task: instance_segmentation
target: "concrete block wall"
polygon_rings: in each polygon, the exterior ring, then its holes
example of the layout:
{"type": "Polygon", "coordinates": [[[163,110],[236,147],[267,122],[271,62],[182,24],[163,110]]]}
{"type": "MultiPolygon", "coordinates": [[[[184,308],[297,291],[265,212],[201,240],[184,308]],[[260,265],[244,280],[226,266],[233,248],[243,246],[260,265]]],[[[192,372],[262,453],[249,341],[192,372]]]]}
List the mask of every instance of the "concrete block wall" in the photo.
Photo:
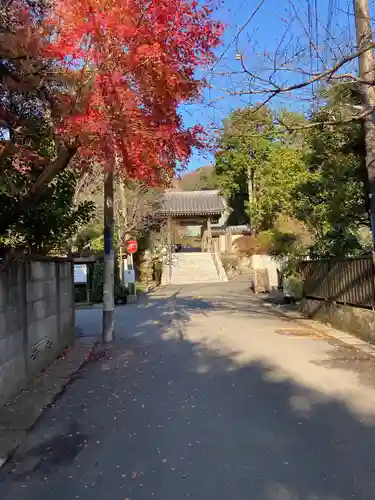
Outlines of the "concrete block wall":
{"type": "Polygon", "coordinates": [[[303,298],[299,307],[300,311],[308,317],[327,324],[339,330],[355,335],[361,339],[371,343],[375,343],[375,312],[371,310],[333,302],[307,298],[303,298]]]}
{"type": "Polygon", "coordinates": [[[74,339],[74,301],[73,278],[73,263],[67,259],[49,258],[29,258],[22,261],[2,264],[0,271],[0,408],[8,401],[10,397],[26,386],[28,382],[51,363],[74,339]]]}

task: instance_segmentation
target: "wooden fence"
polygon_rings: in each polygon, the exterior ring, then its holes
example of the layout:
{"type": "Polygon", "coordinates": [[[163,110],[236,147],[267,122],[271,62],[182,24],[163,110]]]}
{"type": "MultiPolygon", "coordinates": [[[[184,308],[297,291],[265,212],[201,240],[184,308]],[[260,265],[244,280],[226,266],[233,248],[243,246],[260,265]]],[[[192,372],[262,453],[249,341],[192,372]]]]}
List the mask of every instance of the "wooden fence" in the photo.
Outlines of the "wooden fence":
{"type": "Polygon", "coordinates": [[[374,265],[371,256],[363,256],[365,257],[304,261],[301,265],[301,272],[304,279],[304,288],[303,293],[304,297],[309,298],[334,302],[367,308],[375,308],[375,287],[374,276],[375,278],[374,265]]]}

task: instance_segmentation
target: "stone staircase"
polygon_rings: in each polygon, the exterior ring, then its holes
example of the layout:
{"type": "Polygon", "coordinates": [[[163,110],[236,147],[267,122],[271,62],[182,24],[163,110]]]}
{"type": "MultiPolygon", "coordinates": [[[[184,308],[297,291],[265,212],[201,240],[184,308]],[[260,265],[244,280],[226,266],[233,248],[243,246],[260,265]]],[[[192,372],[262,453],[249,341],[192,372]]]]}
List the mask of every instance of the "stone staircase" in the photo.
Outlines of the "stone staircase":
{"type": "Polygon", "coordinates": [[[215,254],[207,252],[187,252],[185,253],[176,253],[172,254],[171,266],[167,263],[164,264],[162,282],[163,285],[172,284],[185,284],[204,283],[227,282],[228,280],[223,266],[219,254],[215,254]],[[171,279],[168,278],[171,273],[171,279]]]}

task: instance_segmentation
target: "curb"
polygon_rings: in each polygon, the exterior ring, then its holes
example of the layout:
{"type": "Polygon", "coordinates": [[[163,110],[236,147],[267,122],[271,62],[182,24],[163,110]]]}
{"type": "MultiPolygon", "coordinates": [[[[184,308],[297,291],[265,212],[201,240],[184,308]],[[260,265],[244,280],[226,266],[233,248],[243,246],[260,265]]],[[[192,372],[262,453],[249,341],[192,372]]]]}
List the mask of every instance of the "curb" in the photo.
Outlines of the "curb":
{"type": "Polygon", "coordinates": [[[374,345],[346,332],[338,330],[328,325],[306,317],[301,313],[294,311],[287,311],[280,308],[277,305],[263,302],[263,306],[271,309],[278,313],[279,315],[294,321],[299,324],[304,326],[308,325],[313,330],[319,333],[322,333],[326,336],[339,341],[348,346],[363,352],[369,356],[375,358],[375,345],[374,345]]]}
{"type": "Polygon", "coordinates": [[[104,306],[103,305],[102,303],[93,303],[87,304],[83,303],[79,303],[74,305],[75,310],[90,309],[100,309],[104,306]]]}
{"type": "Polygon", "coordinates": [[[19,447],[21,447],[27,436],[37,423],[46,409],[52,406],[70,384],[74,382],[76,375],[90,360],[99,342],[95,342],[90,345],[76,341],[71,352],[56,359],[48,368],[29,383],[27,387],[16,396],[14,400],[0,410],[0,468],[12,458],[19,447]],[[31,392],[33,402],[28,401],[28,396],[31,392]],[[74,354],[78,359],[73,359],[74,354]],[[16,422],[18,417],[20,421],[16,422]],[[38,400],[40,404],[36,404],[38,400]]]}

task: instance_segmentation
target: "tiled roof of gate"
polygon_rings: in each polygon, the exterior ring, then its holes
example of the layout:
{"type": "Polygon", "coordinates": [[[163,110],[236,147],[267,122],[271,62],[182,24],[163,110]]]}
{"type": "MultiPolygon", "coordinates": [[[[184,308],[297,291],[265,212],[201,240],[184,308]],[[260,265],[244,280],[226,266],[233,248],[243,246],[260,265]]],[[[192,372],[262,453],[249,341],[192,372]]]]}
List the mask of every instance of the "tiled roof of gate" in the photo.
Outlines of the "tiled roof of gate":
{"type": "Polygon", "coordinates": [[[208,190],[206,191],[170,191],[165,193],[165,195],[160,212],[166,215],[218,215],[223,213],[226,207],[224,199],[218,190],[208,190]]]}

